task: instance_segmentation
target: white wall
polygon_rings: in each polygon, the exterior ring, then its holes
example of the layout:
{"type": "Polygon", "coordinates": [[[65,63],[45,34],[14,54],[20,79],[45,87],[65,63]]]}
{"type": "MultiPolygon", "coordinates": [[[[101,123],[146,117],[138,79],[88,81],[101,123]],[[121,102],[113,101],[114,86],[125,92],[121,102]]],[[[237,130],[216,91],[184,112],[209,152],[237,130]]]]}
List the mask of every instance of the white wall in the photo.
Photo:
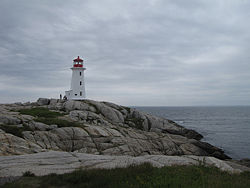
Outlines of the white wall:
{"type": "Polygon", "coordinates": [[[72,74],[71,85],[70,90],[65,92],[67,98],[70,99],[84,99],[86,97],[85,88],[84,71],[87,68],[73,67],[72,68],[72,74]],[[80,92],[82,92],[82,96],[81,97],[80,92]],[[80,74],[81,71],[81,76],[80,74]],[[81,81],[81,86],[80,84],[81,81]]]}

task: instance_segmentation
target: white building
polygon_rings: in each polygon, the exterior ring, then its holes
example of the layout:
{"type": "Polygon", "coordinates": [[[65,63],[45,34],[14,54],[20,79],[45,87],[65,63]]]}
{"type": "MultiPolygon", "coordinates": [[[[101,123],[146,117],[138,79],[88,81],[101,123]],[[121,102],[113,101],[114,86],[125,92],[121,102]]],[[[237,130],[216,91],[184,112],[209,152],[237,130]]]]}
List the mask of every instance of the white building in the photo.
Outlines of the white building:
{"type": "Polygon", "coordinates": [[[79,58],[79,55],[78,58],[74,59],[73,62],[73,66],[71,69],[72,71],[71,86],[69,91],[65,91],[65,96],[66,94],[67,99],[77,100],[81,100],[85,98],[86,97],[85,88],[84,71],[87,69],[83,67],[83,60],[79,58]]]}

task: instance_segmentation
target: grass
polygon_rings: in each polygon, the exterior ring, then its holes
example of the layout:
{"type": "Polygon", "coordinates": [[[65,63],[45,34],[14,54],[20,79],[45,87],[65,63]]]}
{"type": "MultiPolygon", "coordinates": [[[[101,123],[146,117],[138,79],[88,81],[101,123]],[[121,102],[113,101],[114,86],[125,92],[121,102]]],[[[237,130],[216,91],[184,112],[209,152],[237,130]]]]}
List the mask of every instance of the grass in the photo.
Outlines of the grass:
{"type": "Polygon", "coordinates": [[[42,107],[38,108],[24,109],[22,109],[18,111],[22,114],[29,115],[36,117],[50,118],[54,118],[65,115],[66,114],[58,112],[52,111],[51,111],[47,108],[40,108],[42,107]]]}
{"type": "MultiPolygon", "coordinates": [[[[56,111],[51,111],[47,108],[43,108],[39,107],[41,108],[22,109],[17,112],[20,112],[22,114],[34,116],[35,117],[34,121],[40,122],[44,123],[48,125],[55,124],[59,126],[57,127],[78,127],[82,126],[78,123],[60,119],[58,117],[65,115],[65,113],[55,112],[56,111]]],[[[22,132],[25,131],[32,131],[27,125],[23,124],[23,127],[19,127],[8,125],[0,125],[0,128],[6,132],[22,138],[23,138],[23,136],[22,132]]]]}
{"type": "Polygon", "coordinates": [[[23,173],[23,177],[35,177],[35,174],[29,171],[25,171],[27,172],[23,173]]]}
{"type": "MultiPolygon", "coordinates": [[[[47,108],[32,108],[30,109],[22,109],[17,112],[20,112],[22,114],[34,116],[35,117],[34,121],[45,123],[45,124],[50,125],[54,124],[58,126],[59,127],[82,127],[83,125],[79,123],[75,122],[67,121],[68,120],[59,119],[59,117],[65,115],[65,113],[63,113],[51,111],[47,108]]],[[[0,129],[4,130],[7,133],[13,134],[14,135],[23,138],[23,131],[32,131],[27,125],[23,124],[23,127],[19,127],[11,125],[0,125],[0,129]]]]}
{"type": "Polygon", "coordinates": [[[81,124],[74,122],[69,121],[57,118],[64,115],[65,115],[65,113],[55,112],[56,111],[51,111],[47,108],[43,108],[39,107],[41,108],[22,109],[18,111],[22,114],[29,115],[36,117],[34,120],[38,122],[41,122],[46,124],[49,125],[55,124],[59,126],[57,127],[81,127],[81,124]]]}
{"type": "Polygon", "coordinates": [[[55,118],[48,118],[38,117],[40,118],[36,118],[35,121],[41,122],[46,124],[49,125],[55,124],[59,126],[57,127],[81,127],[81,124],[76,122],[73,122],[61,119],[55,118]]]}
{"type": "Polygon", "coordinates": [[[127,168],[120,168],[108,170],[106,169],[78,170],[71,173],[60,175],[52,174],[40,177],[23,177],[17,181],[12,183],[8,183],[2,187],[9,188],[29,187],[33,188],[38,187],[65,187],[63,188],[72,187],[82,187],[97,188],[99,187],[104,188],[108,187],[130,188],[155,188],[153,187],[162,188],[204,188],[202,187],[211,188],[219,188],[223,187],[228,188],[250,188],[250,172],[246,172],[239,174],[231,174],[221,171],[217,168],[213,167],[197,166],[177,166],[158,168],[153,167],[147,163],[139,166],[131,166],[127,168]]]}
{"type": "MultiPolygon", "coordinates": [[[[30,115],[35,117],[34,121],[45,123],[45,124],[50,125],[55,124],[59,126],[57,127],[82,127],[83,125],[79,123],[69,121],[57,118],[66,114],[58,112],[50,111],[49,109],[45,108],[32,108],[30,109],[22,109],[18,111],[22,114],[29,115],[30,115]]],[[[0,125],[0,129],[4,130],[7,133],[23,138],[23,136],[22,132],[25,131],[33,131],[27,125],[23,124],[23,127],[18,127],[11,125],[0,125]]]]}
{"type": "MultiPolygon", "coordinates": [[[[62,116],[65,114],[61,113],[48,110],[50,109],[44,108],[33,108],[29,109],[22,109],[18,111],[22,114],[29,115],[36,117],[35,121],[36,120],[38,120],[41,118],[49,118],[54,119],[60,116],[62,116]]],[[[19,127],[8,125],[0,125],[0,128],[6,132],[7,133],[9,133],[19,137],[22,137],[23,139],[23,135],[22,132],[25,131],[31,131],[31,130],[27,125],[23,124],[23,127],[19,127]]]]}
{"type": "Polygon", "coordinates": [[[8,125],[0,125],[0,129],[4,130],[6,133],[9,133],[18,137],[24,138],[23,137],[23,136],[22,132],[25,131],[31,131],[31,130],[27,125],[23,125],[23,127],[19,127],[8,125]]]}

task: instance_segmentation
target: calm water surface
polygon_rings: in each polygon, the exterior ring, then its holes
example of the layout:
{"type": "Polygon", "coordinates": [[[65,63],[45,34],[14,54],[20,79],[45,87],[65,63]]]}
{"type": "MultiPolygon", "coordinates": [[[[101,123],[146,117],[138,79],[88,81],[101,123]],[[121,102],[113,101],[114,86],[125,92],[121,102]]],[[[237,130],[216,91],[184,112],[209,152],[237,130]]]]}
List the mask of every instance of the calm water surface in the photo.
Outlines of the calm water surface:
{"type": "Polygon", "coordinates": [[[193,129],[201,133],[204,137],[203,141],[204,141],[223,149],[225,153],[235,159],[250,158],[250,106],[238,107],[233,107],[134,107],[141,111],[147,112],[151,114],[159,116],[170,119],[187,128],[193,129]]]}

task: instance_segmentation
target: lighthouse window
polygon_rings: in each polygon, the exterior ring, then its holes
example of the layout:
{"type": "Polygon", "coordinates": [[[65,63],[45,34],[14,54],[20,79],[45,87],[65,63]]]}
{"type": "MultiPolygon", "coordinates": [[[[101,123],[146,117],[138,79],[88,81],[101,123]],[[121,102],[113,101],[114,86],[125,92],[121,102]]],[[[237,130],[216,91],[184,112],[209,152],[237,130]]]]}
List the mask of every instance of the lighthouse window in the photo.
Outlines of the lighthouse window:
{"type": "Polygon", "coordinates": [[[82,85],[82,82],[80,80],[80,85],[82,85]]]}
{"type": "Polygon", "coordinates": [[[82,96],[82,92],[80,90],[80,96],[82,96]]]}
{"type": "Polygon", "coordinates": [[[77,96],[77,94],[74,95],[77,96]]]}
{"type": "Polygon", "coordinates": [[[81,73],[80,71],[80,75],[81,77],[81,73]]]}

